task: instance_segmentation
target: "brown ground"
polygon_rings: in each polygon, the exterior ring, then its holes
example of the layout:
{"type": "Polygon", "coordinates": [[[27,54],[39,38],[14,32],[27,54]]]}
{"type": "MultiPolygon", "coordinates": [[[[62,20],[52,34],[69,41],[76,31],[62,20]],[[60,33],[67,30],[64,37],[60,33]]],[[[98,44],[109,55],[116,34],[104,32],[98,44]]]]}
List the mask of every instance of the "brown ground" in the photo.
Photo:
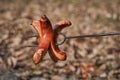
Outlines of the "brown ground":
{"type": "Polygon", "coordinates": [[[63,30],[62,32],[69,36],[88,34],[101,33],[115,32],[119,32],[120,28],[120,0],[0,0],[0,80],[56,80],[82,80],[86,79],[91,80],[119,80],[120,78],[120,37],[118,36],[106,37],[97,38],[75,39],[67,40],[64,44],[60,46],[61,50],[65,51],[67,55],[67,60],[62,62],[54,63],[49,57],[49,55],[46,55],[44,59],[40,64],[36,65],[34,65],[32,61],[32,57],[35,51],[35,48],[29,47],[24,47],[24,48],[21,46],[27,45],[36,44],[36,40],[35,38],[25,39],[26,36],[32,35],[35,31],[31,26],[30,24],[32,20],[36,19],[40,19],[41,15],[46,14],[49,18],[53,24],[60,20],[69,20],[72,22],[72,26],[69,27],[63,30]],[[85,79],[80,79],[83,78],[85,79]]]}

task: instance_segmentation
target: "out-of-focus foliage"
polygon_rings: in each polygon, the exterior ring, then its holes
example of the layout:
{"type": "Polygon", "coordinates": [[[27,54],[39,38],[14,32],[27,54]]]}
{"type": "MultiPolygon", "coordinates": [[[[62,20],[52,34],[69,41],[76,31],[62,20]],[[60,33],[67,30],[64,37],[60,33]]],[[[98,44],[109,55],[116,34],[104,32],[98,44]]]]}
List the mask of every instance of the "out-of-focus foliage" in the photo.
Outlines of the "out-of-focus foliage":
{"type": "Polygon", "coordinates": [[[69,20],[72,22],[72,26],[65,29],[66,30],[61,31],[68,36],[87,34],[101,33],[116,32],[120,30],[120,1],[118,0],[0,0],[0,79],[5,78],[10,79],[10,75],[15,80],[23,79],[24,80],[35,80],[39,79],[44,80],[80,80],[81,78],[85,78],[93,80],[102,80],[100,79],[109,80],[119,80],[120,78],[120,36],[106,37],[97,38],[75,39],[67,40],[66,43],[60,46],[59,47],[66,52],[67,56],[67,60],[63,62],[54,63],[49,57],[50,56],[45,56],[44,60],[38,65],[34,65],[32,61],[32,57],[34,53],[35,49],[36,48],[28,47],[23,47],[21,46],[36,44],[36,40],[35,38],[25,39],[25,37],[34,34],[32,33],[36,33],[34,29],[30,25],[32,20],[35,19],[39,20],[41,16],[41,15],[46,14],[50,19],[52,23],[53,24],[60,20],[69,20]]]}

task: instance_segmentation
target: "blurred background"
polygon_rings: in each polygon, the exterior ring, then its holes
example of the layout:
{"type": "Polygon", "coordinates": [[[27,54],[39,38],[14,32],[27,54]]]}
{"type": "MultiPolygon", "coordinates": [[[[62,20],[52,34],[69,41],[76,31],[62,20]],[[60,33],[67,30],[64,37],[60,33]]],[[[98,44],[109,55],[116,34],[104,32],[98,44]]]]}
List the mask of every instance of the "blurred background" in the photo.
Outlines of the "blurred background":
{"type": "Polygon", "coordinates": [[[67,55],[67,60],[65,61],[60,61],[56,63],[54,63],[51,59],[48,54],[44,57],[43,61],[40,64],[36,65],[32,62],[32,57],[34,53],[36,48],[34,47],[23,47],[21,46],[37,44],[36,39],[37,38],[33,38],[25,39],[27,36],[35,34],[36,32],[31,25],[30,26],[32,20],[39,20],[41,16],[41,15],[46,14],[50,20],[53,25],[57,22],[61,20],[70,20],[73,24],[69,27],[65,28],[62,32],[68,36],[82,35],[87,34],[96,34],[100,33],[119,32],[120,30],[120,0],[0,0],[0,80],[102,80],[120,80],[120,36],[104,37],[95,38],[75,39],[67,40],[64,44],[59,46],[61,50],[65,51],[67,55]]]}

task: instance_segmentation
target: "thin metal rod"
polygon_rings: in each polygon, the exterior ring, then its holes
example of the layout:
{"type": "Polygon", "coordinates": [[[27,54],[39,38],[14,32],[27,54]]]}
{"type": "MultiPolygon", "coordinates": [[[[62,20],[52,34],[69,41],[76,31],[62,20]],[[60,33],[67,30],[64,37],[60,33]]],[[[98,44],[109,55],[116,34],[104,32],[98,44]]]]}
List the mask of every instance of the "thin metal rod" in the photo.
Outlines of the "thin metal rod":
{"type": "Polygon", "coordinates": [[[110,33],[98,34],[85,35],[75,36],[67,36],[62,33],[59,34],[62,35],[64,37],[62,41],[58,42],[57,45],[62,45],[66,40],[67,39],[79,38],[83,38],[94,37],[102,37],[107,36],[120,35],[120,32],[113,32],[115,33],[110,33]]]}
{"type": "Polygon", "coordinates": [[[36,34],[32,35],[24,37],[26,39],[34,37],[39,37],[37,36],[39,35],[36,34]]]}
{"type": "Polygon", "coordinates": [[[65,36],[66,39],[79,38],[94,37],[98,37],[111,36],[116,35],[120,35],[120,32],[115,32],[117,33],[113,32],[115,33],[111,33],[99,34],[95,34],[87,35],[75,36],[65,36]]]}
{"type": "Polygon", "coordinates": [[[23,45],[25,46],[21,46],[20,48],[24,48],[31,47],[38,47],[38,45],[23,45]]]}
{"type": "Polygon", "coordinates": [[[36,45],[27,45],[25,46],[21,46],[24,47],[39,47],[36,45]]]}
{"type": "MultiPolygon", "coordinates": [[[[113,32],[111,33],[98,34],[94,34],[86,35],[74,36],[66,36],[65,34],[61,33],[58,34],[61,35],[64,37],[62,41],[59,42],[55,45],[62,45],[66,40],[67,39],[79,38],[83,38],[94,37],[102,37],[107,36],[120,35],[120,32],[113,32]]],[[[32,37],[38,37],[38,35],[32,35],[34,36],[29,36],[29,38],[32,37]]],[[[28,47],[38,47],[36,46],[25,46],[28,47]]]]}

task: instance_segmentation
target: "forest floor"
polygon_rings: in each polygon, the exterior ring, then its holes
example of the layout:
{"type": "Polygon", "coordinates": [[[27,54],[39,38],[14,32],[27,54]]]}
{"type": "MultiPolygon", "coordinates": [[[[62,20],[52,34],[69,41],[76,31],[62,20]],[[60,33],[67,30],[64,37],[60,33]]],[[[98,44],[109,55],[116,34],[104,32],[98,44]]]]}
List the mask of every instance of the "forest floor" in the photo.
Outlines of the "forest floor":
{"type": "Polygon", "coordinates": [[[53,24],[61,20],[70,20],[73,24],[69,27],[66,28],[61,32],[68,36],[82,35],[87,34],[94,34],[114,32],[119,32],[120,30],[120,0],[0,0],[0,80],[120,80],[120,37],[118,36],[101,37],[93,38],[75,39],[67,40],[64,44],[59,46],[61,50],[63,50],[67,55],[67,60],[65,61],[60,61],[56,63],[52,61],[48,54],[44,57],[43,61],[36,65],[32,62],[32,57],[35,51],[36,47],[22,47],[25,46],[30,45],[37,44],[36,38],[33,38],[25,39],[25,37],[35,34],[36,32],[32,26],[30,25],[32,20],[39,20],[40,18],[43,14],[47,15],[50,20],[53,24]]]}

